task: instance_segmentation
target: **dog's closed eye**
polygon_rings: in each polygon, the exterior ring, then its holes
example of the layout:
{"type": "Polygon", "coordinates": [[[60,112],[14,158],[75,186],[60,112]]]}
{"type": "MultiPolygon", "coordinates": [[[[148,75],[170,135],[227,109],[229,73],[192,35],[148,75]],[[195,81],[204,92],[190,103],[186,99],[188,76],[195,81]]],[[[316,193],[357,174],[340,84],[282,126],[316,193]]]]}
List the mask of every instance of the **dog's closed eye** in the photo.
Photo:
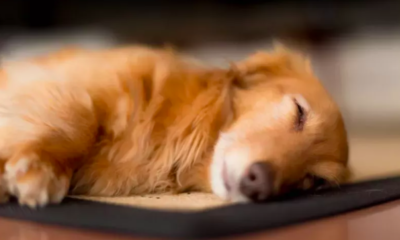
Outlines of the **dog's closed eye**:
{"type": "Polygon", "coordinates": [[[327,188],[331,186],[331,184],[325,179],[317,176],[313,176],[314,182],[314,186],[312,187],[316,190],[319,190],[327,188]]]}
{"type": "Polygon", "coordinates": [[[329,187],[330,185],[329,181],[328,181],[325,179],[314,175],[310,175],[310,174],[306,176],[302,182],[301,187],[304,190],[312,190],[310,189],[317,190],[321,190],[329,187]]]}
{"type": "Polygon", "coordinates": [[[296,104],[296,109],[297,113],[295,123],[295,128],[298,132],[299,131],[303,130],[307,115],[305,108],[299,104],[297,100],[294,100],[295,106],[296,104]]]}

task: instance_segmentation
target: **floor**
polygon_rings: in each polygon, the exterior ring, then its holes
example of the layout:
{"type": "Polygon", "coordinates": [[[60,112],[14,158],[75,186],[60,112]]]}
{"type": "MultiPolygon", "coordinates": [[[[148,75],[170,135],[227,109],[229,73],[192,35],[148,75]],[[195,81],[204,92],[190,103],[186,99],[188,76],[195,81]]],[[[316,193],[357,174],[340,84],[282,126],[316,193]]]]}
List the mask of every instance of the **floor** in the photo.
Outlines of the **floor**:
{"type": "MultiPolygon", "coordinates": [[[[391,240],[397,240],[400,233],[400,228],[398,228],[398,222],[400,222],[400,201],[396,201],[390,203],[334,217],[287,227],[271,231],[239,236],[228,239],[237,240],[292,240],[290,239],[305,240],[374,240],[378,239],[391,240]]],[[[143,240],[148,238],[133,237],[76,229],[72,229],[26,222],[11,220],[0,218],[0,235],[2,240],[48,240],[52,239],[63,240],[77,239],[82,240],[143,240]]]]}

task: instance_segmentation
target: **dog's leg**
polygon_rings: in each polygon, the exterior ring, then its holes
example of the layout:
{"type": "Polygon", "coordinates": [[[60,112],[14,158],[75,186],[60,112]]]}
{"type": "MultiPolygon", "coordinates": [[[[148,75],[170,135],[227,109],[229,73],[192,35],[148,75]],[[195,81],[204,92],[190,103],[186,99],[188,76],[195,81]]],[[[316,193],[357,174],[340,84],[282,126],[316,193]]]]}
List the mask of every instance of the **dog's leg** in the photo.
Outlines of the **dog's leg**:
{"type": "MultiPolygon", "coordinates": [[[[97,122],[91,98],[87,93],[80,89],[55,84],[51,84],[18,91],[14,94],[4,98],[0,105],[0,137],[0,154],[2,158],[8,159],[5,164],[3,180],[7,186],[8,192],[18,198],[20,204],[32,207],[42,206],[47,204],[60,202],[67,193],[74,168],[79,166],[79,162],[95,140],[97,126],[97,122]]],[[[0,191],[4,190],[4,182],[0,186],[0,191]]]]}

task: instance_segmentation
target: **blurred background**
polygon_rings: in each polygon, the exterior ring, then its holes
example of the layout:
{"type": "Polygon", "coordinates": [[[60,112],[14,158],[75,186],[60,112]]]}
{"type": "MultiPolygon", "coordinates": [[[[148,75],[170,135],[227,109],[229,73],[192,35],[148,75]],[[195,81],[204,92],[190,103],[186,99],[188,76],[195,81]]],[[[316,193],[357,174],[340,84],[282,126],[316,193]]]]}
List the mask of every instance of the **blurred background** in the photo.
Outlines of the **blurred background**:
{"type": "Polygon", "coordinates": [[[101,0],[69,1],[33,0],[1,0],[0,5],[0,55],[2,59],[15,59],[33,56],[56,50],[67,45],[78,45],[90,48],[101,48],[124,44],[141,44],[162,45],[166,43],[174,45],[180,50],[217,65],[227,64],[228,60],[236,60],[245,57],[256,50],[267,49],[271,46],[272,40],[276,39],[307,51],[311,57],[315,71],[342,109],[350,137],[351,151],[351,163],[355,171],[357,179],[400,173],[400,1],[355,1],[326,1],[322,0],[296,1],[275,0],[263,1],[244,0],[240,1],[197,0],[179,1],[151,0],[141,1],[101,0]]]}

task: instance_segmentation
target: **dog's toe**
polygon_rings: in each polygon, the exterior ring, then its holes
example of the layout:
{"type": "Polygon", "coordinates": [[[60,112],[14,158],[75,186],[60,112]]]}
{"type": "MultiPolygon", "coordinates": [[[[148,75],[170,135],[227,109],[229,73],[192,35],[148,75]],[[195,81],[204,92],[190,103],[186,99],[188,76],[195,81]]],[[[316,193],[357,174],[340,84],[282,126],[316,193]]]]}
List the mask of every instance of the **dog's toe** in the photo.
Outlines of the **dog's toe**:
{"type": "Polygon", "coordinates": [[[26,205],[32,208],[44,206],[50,203],[59,203],[67,193],[69,184],[67,178],[68,177],[56,175],[52,167],[45,162],[36,157],[22,157],[8,162],[5,167],[5,173],[4,178],[6,182],[7,188],[10,194],[18,198],[19,203],[22,205],[26,205]]]}

